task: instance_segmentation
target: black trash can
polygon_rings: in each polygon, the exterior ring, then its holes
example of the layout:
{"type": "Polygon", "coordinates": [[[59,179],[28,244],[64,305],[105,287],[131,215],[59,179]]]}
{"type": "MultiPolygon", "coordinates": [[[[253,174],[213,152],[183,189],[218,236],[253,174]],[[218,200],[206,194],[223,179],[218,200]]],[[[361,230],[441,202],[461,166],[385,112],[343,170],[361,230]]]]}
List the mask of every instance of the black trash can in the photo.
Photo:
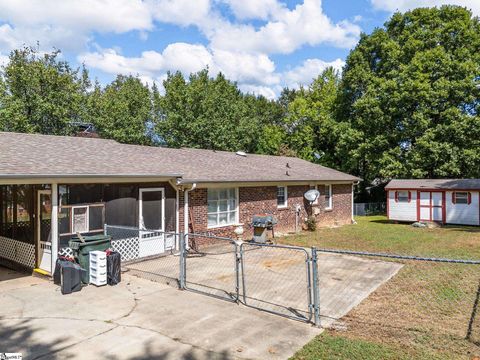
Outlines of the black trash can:
{"type": "Polygon", "coordinates": [[[90,251],[104,251],[111,247],[111,236],[105,235],[97,235],[93,236],[83,236],[84,243],[77,237],[73,237],[69,242],[69,247],[73,249],[75,258],[81,267],[87,271],[82,273],[82,282],[87,284],[89,281],[89,255],[90,251]]]}

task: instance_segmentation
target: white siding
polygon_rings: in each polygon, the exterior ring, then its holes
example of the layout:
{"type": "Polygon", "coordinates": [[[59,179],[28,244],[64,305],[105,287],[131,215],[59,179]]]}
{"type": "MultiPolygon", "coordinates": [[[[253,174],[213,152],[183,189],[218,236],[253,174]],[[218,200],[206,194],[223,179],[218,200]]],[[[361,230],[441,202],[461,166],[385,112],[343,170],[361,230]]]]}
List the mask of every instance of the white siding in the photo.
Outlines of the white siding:
{"type": "Polygon", "coordinates": [[[412,190],[411,193],[411,202],[395,202],[395,190],[388,190],[389,204],[389,219],[393,220],[404,221],[417,221],[417,203],[416,199],[417,197],[417,192],[412,190]]]}
{"type": "Polygon", "coordinates": [[[471,192],[471,204],[454,204],[452,201],[452,192],[447,190],[446,195],[446,222],[453,224],[479,225],[479,192],[471,192]]]}

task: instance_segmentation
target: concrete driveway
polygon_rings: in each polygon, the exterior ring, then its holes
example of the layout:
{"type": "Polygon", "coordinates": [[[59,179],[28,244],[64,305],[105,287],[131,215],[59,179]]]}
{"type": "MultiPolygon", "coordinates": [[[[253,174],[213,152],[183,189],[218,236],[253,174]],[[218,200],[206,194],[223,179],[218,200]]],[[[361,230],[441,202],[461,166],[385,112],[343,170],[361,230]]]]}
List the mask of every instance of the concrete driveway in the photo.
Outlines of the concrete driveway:
{"type": "MultiPolygon", "coordinates": [[[[177,256],[153,262],[144,262],[122,275],[122,283],[113,287],[107,286],[101,287],[89,286],[74,294],[62,295],[59,288],[49,281],[13,272],[0,267],[0,352],[22,352],[27,359],[200,359],[286,359],[322,331],[311,325],[189,291],[181,291],[171,286],[139,277],[144,272],[150,274],[168,270],[164,262],[178,263],[177,256]]],[[[401,264],[334,254],[321,254],[319,258],[321,321],[325,327],[346,314],[378,287],[397,273],[401,264]]],[[[272,298],[276,311],[294,306],[301,310],[305,305],[305,260],[303,254],[272,255],[251,251],[249,255],[246,286],[249,295],[248,304],[256,298],[258,306],[268,309],[264,300],[272,298]]],[[[231,254],[221,254],[191,259],[186,271],[195,284],[202,284],[199,289],[212,289],[219,294],[231,291],[234,271],[231,254]]]]}
{"type": "Polygon", "coordinates": [[[97,288],[90,285],[78,293],[63,296],[52,282],[29,276],[24,276],[0,267],[0,352],[22,352],[25,359],[165,359],[286,359],[321,331],[310,325],[290,320],[192,292],[176,290],[170,286],[124,274],[122,283],[113,287],[108,286],[97,288]]]}

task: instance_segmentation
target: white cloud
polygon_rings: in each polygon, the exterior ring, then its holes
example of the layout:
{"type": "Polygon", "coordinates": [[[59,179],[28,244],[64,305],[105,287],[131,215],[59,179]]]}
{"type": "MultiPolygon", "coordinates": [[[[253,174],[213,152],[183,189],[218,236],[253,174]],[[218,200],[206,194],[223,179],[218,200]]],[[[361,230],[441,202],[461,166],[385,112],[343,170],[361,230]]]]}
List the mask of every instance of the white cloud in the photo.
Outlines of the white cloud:
{"type": "Polygon", "coordinates": [[[156,20],[166,23],[170,23],[183,26],[196,25],[202,27],[208,22],[212,15],[211,1],[209,0],[147,0],[148,6],[156,20]]]}
{"type": "Polygon", "coordinates": [[[278,73],[270,55],[291,53],[306,45],[314,46],[324,43],[343,48],[349,48],[355,44],[360,34],[359,26],[347,21],[333,22],[322,10],[322,0],[309,0],[290,8],[280,0],[45,0],[0,0],[0,55],[23,45],[35,45],[39,40],[42,50],[50,50],[54,47],[77,54],[78,61],[108,74],[138,74],[144,82],[161,81],[167,71],[181,71],[186,75],[200,70],[208,66],[212,75],[222,71],[228,78],[237,82],[242,90],[264,95],[270,98],[279,92],[284,83],[294,86],[307,82],[316,76],[327,63],[317,59],[311,59],[285,73],[278,73]],[[94,42],[96,33],[119,34],[136,31],[140,42],[150,38],[153,30],[162,23],[166,23],[184,27],[195,26],[206,39],[206,44],[193,44],[174,42],[160,50],[154,48],[134,56],[125,56],[115,44],[106,49],[99,47],[94,42]],[[225,17],[220,10],[226,5],[230,9],[234,19],[225,17]]]}
{"type": "Polygon", "coordinates": [[[341,59],[337,59],[331,62],[326,62],[320,59],[307,59],[300,65],[291,70],[284,73],[283,76],[283,83],[287,86],[291,88],[297,88],[302,85],[307,85],[309,84],[328,67],[332,67],[340,72],[345,64],[345,62],[341,59]]]}
{"type": "Polygon", "coordinates": [[[150,51],[143,52],[140,57],[126,57],[117,50],[113,49],[101,49],[95,52],[84,53],[78,56],[78,61],[85,63],[88,67],[98,69],[109,74],[129,74],[138,75],[147,80],[160,79],[168,71],[180,71],[186,76],[193,72],[200,71],[208,66],[211,74],[223,73],[231,80],[244,84],[274,85],[279,83],[280,77],[275,72],[275,64],[264,54],[234,53],[222,50],[211,50],[199,44],[175,43],[167,46],[162,52],[150,51]]]}
{"type": "Polygon", "coordinates": [[[239,49],[243,51],[270,53],[290,53],[307,44],[313,46],[323,43],[328,43],[338,47],[349,48],[356,43],[360,34],[360,27],[347,21],[343,21],[335,24],[323,13],[321,0],[304,0],[303,4],[298,5],[293,9],[282,8],[271,15],[271,20],[257,30],[253,25],[246,24],[222,23],[214,29],[210,29],[207,35],[211,42],[211,47],[227,50],[239,49]]]}
{"type": "Polygon", "coordinates": [[[255,0],[222,0],[229,5],[233,13],[237,19],[259,19],[266,20],[273,14],[277,13],[286,7],[285,5],[280,3],[276,0],[261,0],[263,1],[255,0]]]}
{"type": "Polygon", "coordinates": [[[93,32],[105,32],[122,33],[134,30],[144,31],[153,29],[153,20],[149,8],[142,0],[74,0],[66,1],[44,0],[1,0],[0,5],[0,19],[9,23],[2,25],[1,33],[0,49],[6,51],[25,45],[35,45],[38,40],[43,48],[83,49],[93,32]]]}
{"type": "Polygon", "coordinates": [[[268,99],[272,99],[276,98],[281,90],[281,88],[277,87],[273,88],[265,86],[246,84],[240,84],[239,87],[241,91],[245,93],[249,93],[263,96],[267,98],[268,99]]]}
{"type": "Polygon", "coordinates": [[[394,1],[390,0],[371,0],[372,5],[379,10],[383,10],[391,12],[398,11],[404,12],[418,7],[430,7],[446,5],[457,5],[465,7],[472,10],[473,14],[480,16],[480,1],[476,0],[398,0],[394,1]]]}

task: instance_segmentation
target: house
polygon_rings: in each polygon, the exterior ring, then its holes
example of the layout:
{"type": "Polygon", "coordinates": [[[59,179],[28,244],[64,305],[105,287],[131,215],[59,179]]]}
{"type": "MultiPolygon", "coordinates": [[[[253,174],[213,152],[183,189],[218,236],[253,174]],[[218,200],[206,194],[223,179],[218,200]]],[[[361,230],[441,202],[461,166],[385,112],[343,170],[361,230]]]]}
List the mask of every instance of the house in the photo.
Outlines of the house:
{"type": "MultiPolygon", "coordinates": [[[[163,231],[233,236],[236,228],[242,224],[245,231],[244,238],[251,236],[250,222],[254,214],[271,213],[278,219],[277,232],[292,232],[309,216],[314,216],[319,225],[348,224],[352,221],[353,185],[360,180],[353,176],[296,158],[195,149],[177,149],[121,144],[112,140],[84,137],[70,137],[0,132],[0,256],[4,263],[19,263],[29,268],[37,268],[50,273],[60,247],[66,247],[70,238],[77,233],[89,234],[102,233],[111,225],[140,229],[153,229],[163,231]],[[312,205],[304,199],[304,192],[317,188],[321,195],[312,205]]],[[[150,254],[147,242],[155,238],[155,233],[140,230],[136,238],[137,246],[144,244],[144,254],[150,254]]]]}
{"type": "Polygon", "coordinates": [[[432,221],[447,224],[476,225],[480,225],[480,209],[479,205],[480,183],[480,179],[416,179],[414,180],[391,180],[385,188],[387,195],[387,215],[390,220],[404,221],[408,222],[425,221],[432,221]]]}

